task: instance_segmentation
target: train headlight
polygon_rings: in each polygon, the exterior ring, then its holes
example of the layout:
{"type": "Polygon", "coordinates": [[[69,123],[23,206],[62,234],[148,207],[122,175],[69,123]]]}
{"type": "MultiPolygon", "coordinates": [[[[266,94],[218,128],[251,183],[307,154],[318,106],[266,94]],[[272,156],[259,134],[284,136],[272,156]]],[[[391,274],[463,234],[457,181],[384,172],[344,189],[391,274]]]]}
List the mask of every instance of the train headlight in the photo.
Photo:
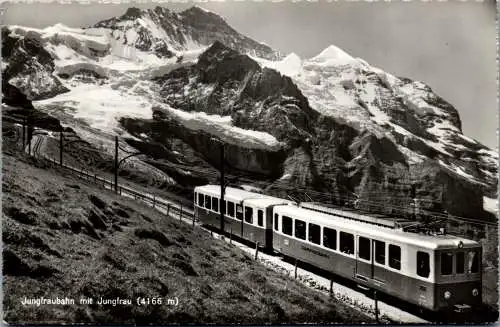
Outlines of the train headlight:
{"type": "Polygon", "coordinates": [[[452,294],[451,293],[450,291],[446,291],[444,294],[444,299],[448,300],[449,299],[450,299],[452,294]]]}
{"type": "Polygon", "coordinates": [[[474,288],[472,291],[472,295],[475,297],[479,295],[479,292],[477,288],[474,288]]]}

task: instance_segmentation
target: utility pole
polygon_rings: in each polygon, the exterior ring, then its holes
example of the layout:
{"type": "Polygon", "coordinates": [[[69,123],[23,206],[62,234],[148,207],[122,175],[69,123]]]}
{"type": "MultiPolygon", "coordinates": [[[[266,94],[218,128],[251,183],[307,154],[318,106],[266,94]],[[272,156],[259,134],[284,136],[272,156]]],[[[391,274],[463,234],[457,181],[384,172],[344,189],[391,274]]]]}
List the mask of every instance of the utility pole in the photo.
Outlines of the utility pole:
{"type": "Polygon", "coordinates": [[[63,133],[62,128],[60,132],[59,144],[60,148],[59,155],[59,162],[62,167],[63,163],[63,133]]]}
{"type": "Polygon", "coordinates": [[[114,180],[115,192],[118,192],[118,136],[115,136],[115,152],[114,171],[114,180]]]}
{"type": "Polygon", "coordinates": [[[221,159],[220,166],[220,182],[221,190],[220,207],[219,205],[220,211],[220,223],[221,231],[224,232],[224,216],[225,212],[224,199],[225,188],[224,186],[225,182],[224,173],[224,164],[225,160],[224,155],[224,145],[220,140],[220,161],[221,159]]]}
{"type": "Polygon", "coordinates": [[[412,214],[413,220],[417,221],[415,220],[417,220],[416,210],[417,212],[416,205],[416,186],[415,184],[411,184],[411,188],[412,206],[412,214]]]}
{"type": "Polygon", "coordinates": [[[34,126],[33,116],[31,112],[28,114],[27,121],[27,132],[28,150],[28,154],[31,155],[31,142],[33,134],[34,126]]]}
{"type": "Polygon", "coordinates": [[[27,122],[26,118],[23,118],[22,131],[22,145],[23,153],[25,150],[26,141],[25,143],[26,136],[26,128],[27,122]]]}

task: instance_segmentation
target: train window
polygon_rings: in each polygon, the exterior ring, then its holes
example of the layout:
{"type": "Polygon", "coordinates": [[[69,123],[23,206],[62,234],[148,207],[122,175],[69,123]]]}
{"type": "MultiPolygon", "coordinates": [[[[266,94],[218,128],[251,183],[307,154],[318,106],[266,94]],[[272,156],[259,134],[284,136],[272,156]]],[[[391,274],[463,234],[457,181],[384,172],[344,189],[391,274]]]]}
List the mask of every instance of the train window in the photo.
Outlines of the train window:
{"type": "Polygon", "coordinates": [[[425,252],[417,251],[417,257],[416,255],[417,265],[417,275],[425,278],[429,277],[430,271],[430,259],[429,254],[425,252]]]}
{"type": "Polygon", "coordinates": [[[279,228],[278,214],[274,214],[274,228],[277,232],[279,228]]]}
{"type": "Polygon", "coordinates": [[[370,239],[363,237],[359,237],[358,242],[358,249],[359,257],[362,259],[366,260],[370,260],[371,258],[371,250],[370,239]]]}
{"type": "Polygon", "coordinates": [[[389,259],[389,265],[391,268],[400,270],[401,268],[401,248],[398,246],[391,244],[390,244],[388,249],[389,259]]]}
{"type": "Polygon", "coordinates": [[[204,195],[200,193],[198,193],[198,203],[196,203],[200,206],[203,206],[204,200],[204,195]]]}
{"type": "Polygon", "coordinates": [[[211,197],[209,196],[205,196],[205,208],[210,209],[211,209],[211,197]]]}
{"type": "Polygon", "coordinates": [[[212,197],[212,210],[215,210],[213,211],[218,212],[218,209],[219,199],[215,197],[212,197]]]}
{"type": "Polygon", "coordinates": [[[469,251],[468,254],[468,272],[471,273],[477,273],[479,270],[479,255],[477,251],[469,251]]]}
{"type": "Polygon", "coordinates": [[[380,264],[385,264],[385,242],[374,240],[375,254],[375,262],[379,263],[380,264]]]}
{"type": "Polygon", "coordinates": [[[340,251],[344,253],[352,255],[353,253],[354,255],[354,237],[352,234],[344,232],[340,232],[340,237],[339,241],[340,251]]]}
{"type": "Polygon", "coordinates": [[[456,253],[456,273],[459,274],[463,274],[465,270],[465,253],[463,252],[460,252],[456,253]]]}
{"type": "Polygon", "coordinates": [[[453,270],[453,253],[451,252],[443,252],[445,253],[441,253],[441,274],[444,275],[448,275],[452,274],[453,270]]]}
{"type": "Polygon", "coordinates": [[[235,216],[235,212],[234,203],[230,201],[227,201],[227,204],[228,214],[230,217],[234,217],[235,216]]]}
{"type": "Polygon", "coordinates": [[[249,207],[245,207],[245,222],[250,223],[248,224],[253,224],[253,208],[249,207]]]}
{"type": "Polygon", "coordinates": [[[295,219],[295,237],[300,239],[305,240],[306,238],[306,223],[303,221],[295,219]]]}
{"type": "Polygon", "coordinates": [[[293,228],[292,223],[293,223],[291,218],[286,216],[282,216],[282,231],[283,233],[288,235],[292,235],[292,232],[293,228]]]}
{"type": "Polygon", "coordinates": [[[242,220],[243,218],[243,209],[242,205],[238,204],[236,204],[236,217],[238,220],[242,220]]]}
{"type": "Polygon", "coordinates": [[[324,226],[323,233],[323,246],[335,250],[337,249],[337,232],[336,230],[325,227],[324,226]]]}
{"type": "Polygon", "coordinates": [[[315,224],[309,223],[309,235],[308,240],[313,243],[316,244],[320,244],[321,231],[320,226],[315,224]]]}
{"type": "Polygon", "coordinates": [[[258,210],[258,226],[262,226],[261,227],[264,225],[263,222],[263,212],[262,210],[258,210]]]}

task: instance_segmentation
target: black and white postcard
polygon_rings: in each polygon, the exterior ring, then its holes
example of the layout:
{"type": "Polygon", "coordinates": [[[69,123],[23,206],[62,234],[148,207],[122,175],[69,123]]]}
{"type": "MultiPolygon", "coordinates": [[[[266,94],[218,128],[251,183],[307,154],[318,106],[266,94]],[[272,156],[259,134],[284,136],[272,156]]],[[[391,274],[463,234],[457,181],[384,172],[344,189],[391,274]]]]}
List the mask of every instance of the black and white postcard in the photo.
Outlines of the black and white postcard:
{"type": "Polygon", "coordinates": [[[2,4],[1,54],[3,322],[10,324],[170,325],[175,324],[397,324],[492,323],[498,320],[498,139],[496,7],[495,1],[226,1],[191,2],[15,2],[2,4]]]}

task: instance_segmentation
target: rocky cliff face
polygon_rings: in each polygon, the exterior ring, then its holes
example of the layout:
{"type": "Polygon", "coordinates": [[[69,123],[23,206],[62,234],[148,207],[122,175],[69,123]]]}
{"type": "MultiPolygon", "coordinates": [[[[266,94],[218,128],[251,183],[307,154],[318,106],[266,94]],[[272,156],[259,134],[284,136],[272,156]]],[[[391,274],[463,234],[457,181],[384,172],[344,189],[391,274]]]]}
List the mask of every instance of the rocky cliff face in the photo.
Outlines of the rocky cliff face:
{"type": "Polygon", "coordinates": [[[90,141],[111,144],[103,135],[119,133],[127,137],[130,146],[149,153],[156,159],[155,166],[165,171],[180,185],[187,187],[208,181],[217,182],[221,153],[220,141],[224,143],[226,171],[232,184],[250,184],[278,195],[341,203],[356,201],[361,208],[398,214],[407,213],[414,196],[419,199],[419,209],[477,217],[483,215],[483,196],[496,197],[498,154],[462,134],[460,117],[454,107],[436,94],[424,83],[394,76],[332,46],[312,58],[303,60],[294,54],[283,57],[267,46],[243,36],[230,27],[222,17],[197,7],[178,13],[157,7],[149,10],[130,8],[124,15],[106,20],[84,29],[69,28],[59,25],[42,30],[12,26],[2,29],[4,78],[32,99],[44,99],[33,103],[40,110],[54,115],[90,141]]]}
{"type": "Polygon", "coordinates": [[[216,42],[200,56],[197,63],[191,67],[175,70],[155,80],[160,86],[160,95],[164,102],[172,107],[177,108],[190,112],[198,112],[202,111],[213,115],[230,116],[234,126],[249,130],[268,132],[280,140],[284,141],[287,147],[297,146],[309,138],[312,130],[311,122],[318,114],[310,108],[306,99],[289,77],[281,75],[273,70],[261,67],[254,61],[247,56],[227,47],[220,42],[216,42]],[[271,122],[274,130],[268,129],[271,122]]]}

